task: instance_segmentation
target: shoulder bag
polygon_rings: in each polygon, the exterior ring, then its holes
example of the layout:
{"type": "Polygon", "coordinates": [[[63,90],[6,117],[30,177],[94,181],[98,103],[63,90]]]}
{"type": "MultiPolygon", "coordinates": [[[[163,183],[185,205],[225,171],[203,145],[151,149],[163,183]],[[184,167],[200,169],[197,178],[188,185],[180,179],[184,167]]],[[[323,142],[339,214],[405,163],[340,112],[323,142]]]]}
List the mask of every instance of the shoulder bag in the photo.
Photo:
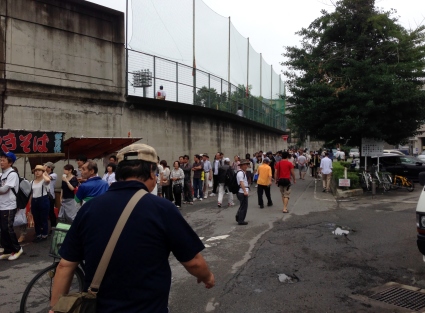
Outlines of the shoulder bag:
{"type": "Polygon", "coordinates": [[[120,235],[131,213],[136,205],[147,192],[143,189],[141,189],[130,199],[120,217],[109,240],[95,273],[91,284],[87,292],[82,292],[64,295],[60,297],[58,301],[52,309],[56,313],[96,313],[96,296],[114,250],[120,235]]]}

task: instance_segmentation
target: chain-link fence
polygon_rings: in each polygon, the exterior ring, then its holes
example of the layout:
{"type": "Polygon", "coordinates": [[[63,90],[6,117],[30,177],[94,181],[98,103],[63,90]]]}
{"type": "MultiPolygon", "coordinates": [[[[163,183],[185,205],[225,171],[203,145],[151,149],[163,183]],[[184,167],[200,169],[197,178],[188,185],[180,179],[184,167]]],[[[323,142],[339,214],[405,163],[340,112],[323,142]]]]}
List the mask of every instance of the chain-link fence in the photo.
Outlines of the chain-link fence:
{"type": "Polygon", "coordinates": [[[260,98],[273,100],[280,99],[285,92],[284,85],[280,75],[275,72],[270,64],[265,61],[260,53],[257,53],[250,43],[249,39],[242,36],[232,23],[230,17],[225,17],[216,13],[201,0],[181,0],[177,1],[161,0],[132,0],[132,37],[129,43],[131,49],[140,51],[190,66],[194,66],[198,69],[215,75],[232,83],[237,86],[242,85],[250,89],[251,94],[260,98]]]}
{"type": "Polygon", "coordinates": [[[236,86],[219,77],[195,68],[173,61],[160,57],[128,49],[128,73],[129,83],[128,94],[131,95],[151,98],[155,98],[156,92],[161,85],[166,94],[166,100],[201,106],[236,114],[238,110],[242,110],[244,118],[275,128],[282,130],[286,130],[284,111],[284,99],[266,100],[260,99],[251,95],[244,85],[236,86]]]}

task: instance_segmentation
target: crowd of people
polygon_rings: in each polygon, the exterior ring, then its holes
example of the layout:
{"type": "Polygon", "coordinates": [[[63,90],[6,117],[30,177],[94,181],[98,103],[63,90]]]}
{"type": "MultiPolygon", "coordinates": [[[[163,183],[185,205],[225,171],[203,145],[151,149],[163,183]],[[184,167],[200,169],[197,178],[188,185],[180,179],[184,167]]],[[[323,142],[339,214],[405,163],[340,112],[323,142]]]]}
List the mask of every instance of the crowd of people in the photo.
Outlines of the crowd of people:
{"type": "MultiPolygon", "coordinates": [[[[195,154],[191,163],[189,155],[183,155],[170,166],[165,160],[161,160],[152,147],[142,144],[134,144],[120,150],[116,156],[111,156],[103,175],[99,171],[97,163],[81,154],[77,159],[78,169],[67,163],[63,168],[58,219],[70,223],[71,226],[59,252],[62,258],[57,267],[51,298],[52,313],[61,302],[61,295],[67,294],[75,269],[81,261],[85,260],[85,275],[84,290],[91,292],[90,286],[101,258],[116,226],[128,210],[134,208],[127,216],[112,255],[97,296],[97,308],[103,312],[125,311],[128,307],[166,312],[171,279],[169,256],[171,251],[184,268],[208,289],[215,286],[215,278],[200,252],[206,247],[179,212],[183,204],[193,205],[194,201],[201,201],[209,197],[217,197],[217,207],[225,206],[224,198],[227,194],[227,207],[234,206],[234,196],[240,203],[235,218],[238,225],[247,225],[248,196],[256,190],[259,209],[274,205],[271,196],[271,186],[274,182],[279,188],[283,204],[283,213],[287,213],[292,184],[296,184],[297,176],[304,181],[308,168],[313,178],[322,173],[324,191],[328,191],[328,182],[332,169],[332,161],[328,157],[328,152],[287,151],[247,154],[242,158],[236,155],[232,159],[217,151],[212,161],[207,153],[195,154]],[[130,259],[121,257],[130,251],[133,255],[130,259]],[[144,277],[134,282],[133,277],[144,277]],[[264,193],[268,202],[262,201],[264,193]]],[[[0,163],[2,170],[0,193],[1,259],[15,260],[24,252],[20,244],[24,238],[16,236],[13,224],[17,209],[16,194],[20,186],[20,177],[13,165],[17,157],[10,152],[0,156],[0,163]]],[[[58,222],[53,210],[55,182],[58,178],[53,162],[33,167],[34,178],[31,184],[31,211],[34,217],[35,231],[35,243],[46,240],[49,234],[48,218],[52,227],[58,222]]]]}
{"type": "MultiPolygon", "coordinates": [[[[217,152],[211,162],[208,153],[195,154],[191,163],[189,155],[182,155],[170,167],[166,161],[157,157],[156,184],[152,193],[173,202],[179,210],[183,204],[193,205],[194,201],[201,201],[210,197],[217,197],[217,208],[235,206],[235,198],[240,202],[236,217],[237,225],[248,225],[245,220],[248,206],[248,196],[256,189],[259,208],[264,209],[263,194],[267,197],[267,206],[273,206],[269,187],[275,182],[279,187],[282,197],[283,213],[287,213],[290,194],[291,179],[294,184],[296,180],[295,169],[299,174],[299,179],[304,180],[307,172],[314,178],[322,176],[324,192],[329,192],[332,161],[328,157],[327,151],[308,152],[303,149],[294,150],[269,152],[258,151],[252,154],[246,154],[244,160],[239,156],[227,157],[221,152],[217,152]],[[229,188],[234,175],[240,188],[234,195],[229,188]]],[[[48,223],[50,219],[50,227],[55,227],[58,221],[72,224],[82,204],[106,192],[116,181],[117,159],[116,155],[111,156],[103,174],[99,173],[99,169],[97,163],[80,154],[76,159],[77,169],[70,164],[64,166],[61,178],[60,207],[57,219],[55,213],[55,187],[58,176],[54,171],[55,166],[51,161],[33,168],[34,179],[31,183],[31,211],[34,221],[35,237],[32,241],[36,243],[46,240],[50,233],[48,223]]],[[[19,244],[26,240],[26,225],[22,225],[18,228],[19,236],[16,236],[13,226],[14,215],[12,211],[9,189],[18,190],[19,176],[16,167],[12,167],[17,158],[10,152],[2,156],[2,188],[0,188],[0,210],[4,213],[8,212],[9,216],[1,215],[1,248],[3,252],[0,259],[17,259],[23,252],[19,244]],[[12,171],[16,175],[7,175],[12,171]],[[2,196],[7,200],[1,201],[2,196]]]]}

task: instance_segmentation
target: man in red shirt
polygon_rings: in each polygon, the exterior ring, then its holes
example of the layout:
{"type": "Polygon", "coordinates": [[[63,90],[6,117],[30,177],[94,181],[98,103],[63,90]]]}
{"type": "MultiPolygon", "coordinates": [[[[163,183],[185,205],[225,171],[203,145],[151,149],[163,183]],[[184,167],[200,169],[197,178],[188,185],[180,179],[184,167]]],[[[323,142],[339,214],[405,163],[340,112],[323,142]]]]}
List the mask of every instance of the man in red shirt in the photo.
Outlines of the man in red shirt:
{"type": "Polygon", "coordinates": [[[294,165],[287,159],[291,156],[286,151],[282,153],[282,160],[276,164],[275,169],[275,179],[276,183],[279,187],[282,196],[283,204],[283,213],[288,213],[287,207],[288,205],[290,194],[290,188],[291,184],[290,179],[292,175],[294,185],[296,181],[294,169],[294,165]]]}

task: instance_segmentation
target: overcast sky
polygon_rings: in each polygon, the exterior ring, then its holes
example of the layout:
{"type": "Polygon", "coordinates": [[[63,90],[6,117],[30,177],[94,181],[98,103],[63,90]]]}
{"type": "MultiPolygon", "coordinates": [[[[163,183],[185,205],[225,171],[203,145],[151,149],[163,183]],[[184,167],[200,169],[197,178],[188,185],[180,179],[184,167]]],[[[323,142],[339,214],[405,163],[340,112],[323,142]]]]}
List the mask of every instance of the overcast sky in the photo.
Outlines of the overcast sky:
{"type": "MultiPolygon", "coordinates": [[[[283,46],[291,46],[298,45],[300,38],[294,34],[303,27],[307,27],[315,18],[319,17],[322,9],[333,11],[331,0],[301,0],[297,1],[271,0],[203,0],[211,9],[223,16],[230,16],[233,24],[243,36],[250,38],[250,42],[256,51],[262,54],[267,63],[271,64],[278,74],[283,68],[280,64],[284,58],[280,55],[284,52],[283,46]]],[[[376,0],[376,6],[389,10],[391,8],[396,9],[401,24],[406,28],[414,28],[420,24],[425,24],[425,0],[376,0]]],[[[125,12],[125,0],[90,0],[95,3],[125,12]]],[[[129,38],[131,38],[131,2],[136,0],[130,0],[129,38]]]]}

